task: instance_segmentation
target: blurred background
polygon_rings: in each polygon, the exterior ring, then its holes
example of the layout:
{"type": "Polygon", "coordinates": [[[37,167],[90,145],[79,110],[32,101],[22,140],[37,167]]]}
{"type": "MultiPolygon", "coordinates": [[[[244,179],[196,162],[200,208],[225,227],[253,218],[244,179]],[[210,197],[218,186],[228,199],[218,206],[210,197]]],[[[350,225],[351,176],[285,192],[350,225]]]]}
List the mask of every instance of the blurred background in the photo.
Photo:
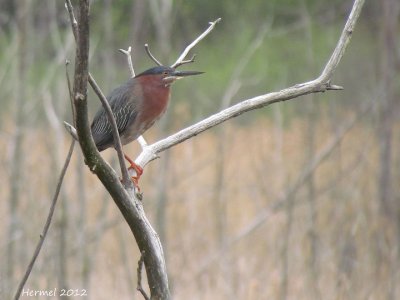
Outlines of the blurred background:
{"type": "MultiPolygon", "coordinates": [[[[173,299],[400,299],[400,181],[399,66],[399,0],[367,1],[349,46],[332,82],[344,86],[344,90],[306,96],[244,114],[162,153],[161,158],[148,165],[141,180],[145,210],[163,241],[173,299]]],[[[196,62],[184,68],[205,71],[204,75],[180,81],[174,85],[171,105],[164,119],[144,135],[149,144],[239,101],[316,78],[322,70],[335,46],[353,3],[349,0],[218,1],[192,0],[96,0],[91,5],[91,45],[90,70],[106,94],[130,77],[125,57],[117,49],[132,46],[135,71],[140,72],[154,65],[145,53],[143,45],[148,42],[154,55],[166,65],[172,64],[187,44],[208,27],[208,22],[222,16],[222,21],[194,50],[196,62]]],[[[74,42],[63,1],[23,0],[0,0],[0,225],[0,299],[10,299],[30,259],[45,221],[60,171],[71,139],[62,126],[63,120],[72,121],[65,72],[65,59],[72,60],[68,73],[73,74],[74,42]]],[[[103,186],[84,164],[80,150],[76,146],[47,239],[25,287],[31,289],[87,289],[87,299],[143,299],[136,291],[136,271],[139,253],[131,232],[103,186]]],[[[90,115],[94,113],[101,103],[90,90],[90,115]]],[[[124,148],[133,158],[140,153],[139,146],[134,143],[124,148]]],[[[115,165],[116,157],[114,150],[106,150],[103,157],[115,165]]]]}

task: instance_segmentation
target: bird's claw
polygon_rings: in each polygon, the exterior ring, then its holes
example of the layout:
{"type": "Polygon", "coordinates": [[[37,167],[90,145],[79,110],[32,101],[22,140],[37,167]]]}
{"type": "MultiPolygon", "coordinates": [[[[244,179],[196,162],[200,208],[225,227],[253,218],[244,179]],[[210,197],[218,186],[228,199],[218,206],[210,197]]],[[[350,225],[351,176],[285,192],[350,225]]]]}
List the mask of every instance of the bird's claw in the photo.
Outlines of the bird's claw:
{"type": "Polygon", "coordinates": [[[131,166],[127,169],[130,170],[128,169],[132,169],[136,172],[137,176],[137,180],[139,180],[140,177],[143,173],[143,168],[136,164],[131,164],[131,166]]]}

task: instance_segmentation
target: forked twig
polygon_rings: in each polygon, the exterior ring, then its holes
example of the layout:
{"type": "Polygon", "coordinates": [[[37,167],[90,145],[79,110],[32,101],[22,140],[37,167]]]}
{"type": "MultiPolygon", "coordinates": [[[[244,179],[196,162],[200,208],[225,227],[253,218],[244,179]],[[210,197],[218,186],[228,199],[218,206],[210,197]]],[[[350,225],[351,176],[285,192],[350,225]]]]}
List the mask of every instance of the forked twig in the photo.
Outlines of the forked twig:
{"type": "Polygon", "coordinates": [[[176,68],[178,66],[182,65],[185,60],[186,57],[192,48],[196,45],[213,30],[216,24],[221,21],[221,18],[219,18],[212,22],[209,22],[210,26],[199,36],[190,44],[188,45],[179,57],[174,64],[171,65],[172,68],[176,68]]]}
{"type": "Polygon", "coordinates": [[[132,78],[135,77],[135,72],[133,66],[131,54],[131,46],[129,46],[127,50],[121,49],[118,50],[126,56],[128,65],[131,75],[132,78]]]}
{"type": "Polygon", "coordinates": [[[191,63],[195,62],[195,60],[196,54],[193,54],[192,58],[188,60],[184,60],[174,66],[174,68],[176,68],[182,65],[191,63]]]}

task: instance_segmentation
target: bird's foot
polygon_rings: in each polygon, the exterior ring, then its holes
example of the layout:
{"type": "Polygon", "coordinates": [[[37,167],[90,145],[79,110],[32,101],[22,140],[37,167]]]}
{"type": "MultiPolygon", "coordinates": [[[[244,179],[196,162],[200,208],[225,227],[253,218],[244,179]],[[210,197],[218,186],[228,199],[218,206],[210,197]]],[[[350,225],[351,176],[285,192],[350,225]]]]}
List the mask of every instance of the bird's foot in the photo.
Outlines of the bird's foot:
{"type": "Polygon", "coordinates": [[[130,168],[129,166],[128,171],[129,169],[133,169],[136,173],[138,178],[137,178],[138,180],[143,173],[143,168],[135,163],[132,159],[125,154],[124,155],[125,159],[130,163],[130,168]]]}
{"type": "Polygon", "coordinates": [[[143,173],[143,168],[135,163],[134,161],[125,154],[124,155],[126,160],[130,163],[130,167],[128,169],[129,174],[131,174],[130,170],[133,170],[136,176],[131,176],[131,179],[134,185],[137,192],[136,194],[140,201],[142,199],[142,195],[140,191],[140,188],[138,183],[140,178],[143,173]]]}
{"type": "Polygon", "coordinates": [[[138,181],[143,173],[143,168],[136,164],[137,163],[132,162],[130,168],[129,166],[128,170],[131,169],[132,169],[136,172],[137,176],[137,179],[138,181]]]}

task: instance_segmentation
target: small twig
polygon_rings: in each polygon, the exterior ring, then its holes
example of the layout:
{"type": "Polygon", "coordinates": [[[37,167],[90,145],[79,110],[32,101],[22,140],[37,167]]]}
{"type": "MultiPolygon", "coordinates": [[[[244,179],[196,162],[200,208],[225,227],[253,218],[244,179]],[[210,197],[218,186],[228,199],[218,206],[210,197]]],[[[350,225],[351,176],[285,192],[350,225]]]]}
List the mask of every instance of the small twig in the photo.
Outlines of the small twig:
{"type": "Polygon", "coordinates": [[[75,40],[77,40],[78,30],[78,24],[76,19],[74,15],[73,7],[70,0],[66,0],[65,5],[69,16],[72,29],[72,30],[75,40]]]}
{"type": "Polygon", "coordinates": [[[25,273],[19,285],[16,293],[13,300],[17,300],[19,299],[25,284],[29,276],[37,258],[40,252],[48,231],[51,223],[55,208],[61,188],[65,174],[69,165],[74,148],[75,140],[72,140],[67,157],[66,158],[63,168],[61,172],[59,180],[57,184],[56,190],[52,200],[51,206],[49,211],[47,219],[41,234],[40,233],[40,238],[33,255],[25,273]]]}
{"type": "Polygon", "coordinates": [[[144,45],[146,52],[151,59],[159,66],[162,66],[162,63],[158,61],[150,51],[149,46],[147,43],[144,45]]]}
{"type": "Polygon", "coordinates": [[[142,270],[144,262],[144,253],[143,251],[138,262],[137,273],[137,290],[141,293],[145,300],[150,300],[150,299],[143,288],[141,283],[142,277],[142,270]]]}
{"type": "Polygon", "coordinates": [[[106,98],[95,81],[91,74],[89,72],[89,82],[94,91],[100,100],[106,112],[108,117],[108,121],[110,122],[112,128],[114,141],[114,145],[118,155],[118,158],[121,170],[122,177],[122,181],[125,187],[129,187],[132,186],[132,182],[128,173],[125,163],[124,156],[122,148],[122,144],[119,136],[118,129],[111,107],[106,98]]]}
{"type": "Polygon", "coordinates": [[[64,125],[64,126],[70,135],[77,141],[79,140],[76,129],[74,126],[65,121],[64,122],[63,121],[64,125]]]}
{"type": "MultiPolygon", "coordinates": [[[[68,71],[68,67],[71,61],[67,60],[65,62],[65,69],[67,82],[67,86],[68,88],[71,108],[73,119],[73,124],[75,124],[75,120],[76,116],[75,115],[75,111],[73,103],[72,90],[72,88],[68,71]]],[[[76,140],[78,140],[77,137],[76,140]]]]}
{"type": "Polygon", "coordinates": [[[184,60],[179,63],[175,65],[175,69],[176,68],[182,65],[191,63],[195,62],[196,54],[193,54],[192,58],[188,60],[184,60]]]}
{"type": "Polygon", "coordinates": [[[131,78],[135,77],[135,72],[133,66],[131,54],[131,46],[129,46],[127,50],[121,49],[119,49],[120,52],[124,54],[125,54],[131,75],[131,78]]]}
{"type": "Polygon", "coordinates": [[[185,59],[191,49],[197,44],[212,31],[217,23],[221,21],[221,18],[218,18],[218,19],[212,22],[209,22],[210,26],[197,38],[190,44],[188,45],[176,61],[173,65],[171,65],[172,68],[176,68],[177,66],[182,65],[182,63],[185,59]]]}
{"type": "MultiPolygon", "coordinates": [[[[55,208],[61,188],[63,180],[71,159],[73,152],[75,144],[75,140],[77,140],[77,135],[76,138],[72,141],[62,170],[60,176],[48,215],[47,219],[41,234],[40,233],[40,238],[30,262],[24,275],[19,285],[16,293],[13,300],[18,300],[29,276],[37,258],[40,252],[46,236],[49,229],[54,212],[55,208]]],[[[71,102],[73,118],[75,118],[75,114],[74,110],[71,85],[68,70],[69,61],[67,60],[65,63],[65,67],[67,83],[69,93],[69,97],[71,102]]]]}

